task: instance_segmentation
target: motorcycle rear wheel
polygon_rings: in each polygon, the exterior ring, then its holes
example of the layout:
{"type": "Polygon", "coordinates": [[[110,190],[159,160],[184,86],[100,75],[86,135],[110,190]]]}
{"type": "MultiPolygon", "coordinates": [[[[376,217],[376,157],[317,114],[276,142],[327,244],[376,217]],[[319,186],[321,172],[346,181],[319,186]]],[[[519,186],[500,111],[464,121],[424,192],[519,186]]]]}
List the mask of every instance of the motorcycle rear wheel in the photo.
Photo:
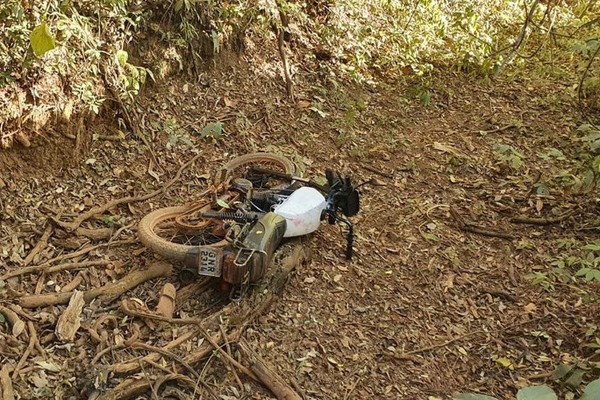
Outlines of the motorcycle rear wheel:
{"type": "MultiPolygon", "coordinates": [[[[204,218],[197,218],[199,228],[195,229],[182,226],[177,220],[190,214],[191,206],[181,206],[167,207],[155,210],[143,217],[138,226],[138,236],[143,245],[154,253],[174,262],[183,262],[187,253],[199,246],[206,246],[223,247],[228,243],[224,238],[225,233],[222,228],[224,221],[216,219],[204,218]]],[[[249,178],[248,173],[253,165],[258,167],[292,175],[296,174],[296,167],[290,160],[282,156],[270,153],[252,153],[235,158],[224,165],[215,176],[215,184],[223,184],[232,178],[243,177],[249,178]]],[[[288,183],[278,178],[270,178],[266,180],[259,177],[260,183],[259,190],[284,186],[288,183]]],[[[196,213],[212,211],[210,202],[192,213],[196,213]]]]}

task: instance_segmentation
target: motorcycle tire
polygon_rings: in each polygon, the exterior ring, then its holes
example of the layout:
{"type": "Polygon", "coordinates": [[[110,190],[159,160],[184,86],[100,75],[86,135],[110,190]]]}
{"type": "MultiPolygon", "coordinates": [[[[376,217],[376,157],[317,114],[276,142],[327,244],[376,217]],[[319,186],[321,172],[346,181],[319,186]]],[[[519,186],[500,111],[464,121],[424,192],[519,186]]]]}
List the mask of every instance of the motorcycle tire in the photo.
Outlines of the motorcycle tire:
{"type": "MultiPolygon", "coordinates": [[[[183,262],[188,252],[199,246],[206,246],[223,247],[228,243],[223,237],[214,233],[220,223],[221,227],[224,221],[214,220],[209,222],[207,227],[193,232],[186,232],[177,228],[176,223],[176,218],[189,212],[189,206],[174,206],[155,210],[143,217],[138,226],[138,236],[143,245],[154,253],[174,262],[183,262]]],[[[296,174],[296,167],[289,159],[275,154],[267,153],[252,153],[235,158],[224,165],[215,176],[215,183],[222,183],[233,177],[242,177],[249,168],[254,165],[291,175],[296,174]]],[[[211,211],[208,203],[200,212],[211,211]]]]}

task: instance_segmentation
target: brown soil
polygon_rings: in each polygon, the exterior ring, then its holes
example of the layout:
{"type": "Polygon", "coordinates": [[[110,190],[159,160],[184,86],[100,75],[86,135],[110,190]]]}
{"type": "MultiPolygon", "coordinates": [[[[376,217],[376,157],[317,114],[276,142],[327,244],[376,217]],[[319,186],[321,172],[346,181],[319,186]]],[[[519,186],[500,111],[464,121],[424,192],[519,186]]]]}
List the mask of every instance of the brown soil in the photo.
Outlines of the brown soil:
{"type": "MultiPolygon", "coordinates": [[[[554,384],[549,374],[558,364],[590,359],[593,351],[583,345],[594,339],[586,334],[598,320],[597,284],[587,284],[585,295],[567,282],[548,291],[525,277],[535,272],[548,272],[550,256],[558,256],[558,239],[595,240],[597,214],[590,203],[556,189],[541,197],[531,193],[533,184],[550,178],[546,173],[553,164],[537,156],[551,148],[561,149],[565,155],[574,156],[572,137],[577,116],[567,96],[553,82],[515,80],[487,84],[465,77],[447,75],[433,86],[433,104],[425,106],[410,96],[411,87],[381,83],[374,87],[341,87],[337,89],[317,72],[302,71],[295,75],[297,102],[287,100],[275,53],[272,58],[252,63],[239,62],[212,72],[202,84],[177,76],[153,88],[139,101],[140,127],[158,157],[159,165],[151,165],[148,148],[130,134],[122,141],[95,140],[84,158],[73,157],[74,142],[57,135],[34,149],[15,149],[0,153],[0,170],[7,186],[0,191],[0,273],[17,269],[38,241],[50,216],[68,220],[89,208],[123,196],[148,193],[170,179],[182,164],[200,150],[201,158],[166,195],[115,209],[87,224],[85,228],[123,227],[117,239],[136,238],[135,225],[151,209],[193,200],[205,187],[207,174],[235,155],[258,150],[279,151],[303,165],[306,175],[321,176],[327,166],[350,173],[360,182],[375,176],[383,185],[362,187],[362,209],[357,219],[356,257],[350,262],[343,259],[344,239],[336,227],[323,225],[312,239],[313,261],[292,276],[281,299],[245,333],[246,340],[289,382],[296,382],[308,399],[409,399],[448,398],[456,392],[480,392],[511,399],[519,387],[541,383],[554,384]],[[574,209],[577,213],[558,224],[535,226],[510,223],[511,216],[549,217],[574,209]],[[495,144],[508,144],[524,155],[522,168],[513,169],[494,152],[495,144]],[[202,130],[207,121],[223,121],[224,138],[202,138],[202,130]],[[489,232],[510,234],[511,239],[466,232],[454,215],[489,232]]],[[[66,306],[30,310],[44,353],[34,348],[14,386],[22,398],[86,398],[103,366],[144,354],[138,350],[122,349],[107,353],[94,366],[90,362],[100,349],[131,336],[131,322],[110,304],[92,304],[83,309],[83,324],[73,344],[63,344],[53,335],[56,320],[66,306]],[[90,339],[93,326],[104,335],[100,343],[90,339]],[[117,316],[117,320],[94,326],[107,315],[117,316]]],[[[83,274],[83,287],[101,286],[154,259],[139,243],[100,248],[78,260],[110,260],[109,267],[91,268],[83,274]]],[[[213,357],[194,366],[223,398],[269,398],[269,392],[241,376],[245,386],[238,387],[226,363],[213,357]]],[[[9,304],[16,293],[53,292],[75,279],[76,271],[9,279],[3,301],[9,304]]],[[[32,265],[91,244],[89,239],[57,229],[32,265]]],[[[0,325],[0,352],[2,363],[15,366],[29,342],[25,336],[13,337],[7,327],[0,325]]],[[[225,303],[212,291],[183,304],[178,316],[204,316],[225,303]]],[[[148,282],[126,294],[154,307],[165,282],[181,287],[176,275],[148,282]]],[[[182,328],[160,325],[144,340],[158,346],[176,337],[182,328]]],[[[164,373],[151,367],[138,377],[155,377],[164,373]]],[[[182,356],[199,343],[189,343],[174,351],[182,356]]],[[[109,376],[105,388],[114,387],[123,377],[109,376]]],[[[168,370],[172,360],[162,362],[168,370]]]]}

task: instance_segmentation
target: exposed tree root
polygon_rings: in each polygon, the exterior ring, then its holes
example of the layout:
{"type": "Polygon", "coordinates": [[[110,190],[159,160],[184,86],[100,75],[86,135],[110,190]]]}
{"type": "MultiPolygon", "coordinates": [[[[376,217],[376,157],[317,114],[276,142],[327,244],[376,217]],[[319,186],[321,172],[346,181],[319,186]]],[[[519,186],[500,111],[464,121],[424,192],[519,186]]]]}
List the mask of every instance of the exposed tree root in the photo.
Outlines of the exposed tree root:
{"type": "MultiPolygon", "coordinates": [[[[100,248],[119,245],[136,243],[138,240],[122,240],[120,241],[115,241],[111,243],[104,243],[82,249],[71,253],[63,254],[38,265],[21,268],[8,272],[0,277],[0,280],[5,280],[14,277],[34,273],[38,273],[55,272],[64,270],[80,268],[90,266],[94,266],[95,264],[88,265],[83,263],[93,263],[97,261],[89,261],[80,263],[66,264],[62,264],[58,266],[51,267],[52,264],[56,262],[78,257],[100,248]],[[73,264],[77,264],[80,266],[73,266],[73,264]],[[51,268],[57,268],[52,271],[51,268]]],[[[107,263],[105,260],[101,262],[107,263]]]]}
{"type": "MultiPolygon", "coordinates": [[[[83,296],[86,303],[96,298],[103,298],[109,300],[118,297],[129,290],[147,281],[158,277],[170,275],[172,271],[172,265],[164,262],[154,262],[148,269],[135,271],[130,273],[118,281],[101,287],[95,288],[85,292],[83,296]]],[[[68,303],[73,293],[71,292],[60,293],[33,295],[24,296],[19,298],[19,304],[25,308],[34,308],[68,303]]]]}
{"type": "Polygon", "coordinates": [[[242,352],[251,365],[250,369],[263,384],[270,389],[272,393],[276,396],[278,400],[302,400],[302,397],[295,392],[291,387],[287,385],[281,376],[274,372],[273,368],[269,367],[263,359],[251,349],[248,343],[243,339],[239,341],[239,347],[242,352]]]}
{"type": "Polygon", "coordinates": [[[198,154],[189,161],[181,166],[174,177],[159,189],[145,195],[139,196],[130,196],[110,201],[101,206],[94,207],[76,218],[72,222],[68,223],[55,219],[54,222],[67,231],[72,232],[76,230],[80,227],[81,223],[89,219],[98,214],[101,214],[114,207],[124,204],[144,201],[166,192],[168,188],[178,181],[183,171],[194,163],[202,154],[198,154]]]}
{"type": "MultiPolygon", "coordinates": [[[[155,351],[142,358],[137,358],[110,366],[108,370],[115,374],[133,373],[142,368],[142,362],[152,365],[159,360],[164,350],[172,354],[174,349],[201,333],[207,340],[194,351],[181,358],[182,363],[174,367],[174,373],[180,374],[189,370],[188,366],[192,366],[204,359],[216,350],[230,365],[253,379],[263,383],[268,387],[280,391],[275,395],[281,399],[300,399],[294,391],[278,379],[267,369],[256,366],[253,358],[252,367],[248,368],[235,359],[222,348],[226,343],[234,343],[238,341],[246,327],[266,311],[282,292],[291,272],[309,259],[309,252],[301,238],[282,246],[275,254],[270,275],[266,276],[259,287],[254,290],[239,304],[231,304],[207,318],[202,319],[198,318],[178,319],[169,318],[144,310],[136,310],[132,302],[122,301],[121,310],[131,316],[167,322],[171,324],[187,324],[196,325],[196,329],[192,329],[167,345],[160,348],[152,347],[155,351]],[[232,328],[226,335],[222,334],[225,330],[223,324],[232,328]],[[289,397],[290,393],[294,393],[296,397],[289,397]],[[279,397],[285,393],[288,397],[279,397]],[[259,373],[254,372],[255,367],[259,373]],[[185,369],[180,368],[183,364],[185,369]],[[262,373],[262,378],[258,375],[262,373]]],[[[98,399],[107,400],[129,398],[134,393],[138,395],[148,390],[152,384],[143,380],[126,379],[98,399]]]]}
{"type": "Polygon", "coordinates": [[[47,223],[46,227],[40,239],[35,246],[27,256],[23,262],[23,265],[26,266],[30,264],[33,260],[35,256],[41,252],[47,245],[49,239],[54,229],[51,223],[47,223]]]}

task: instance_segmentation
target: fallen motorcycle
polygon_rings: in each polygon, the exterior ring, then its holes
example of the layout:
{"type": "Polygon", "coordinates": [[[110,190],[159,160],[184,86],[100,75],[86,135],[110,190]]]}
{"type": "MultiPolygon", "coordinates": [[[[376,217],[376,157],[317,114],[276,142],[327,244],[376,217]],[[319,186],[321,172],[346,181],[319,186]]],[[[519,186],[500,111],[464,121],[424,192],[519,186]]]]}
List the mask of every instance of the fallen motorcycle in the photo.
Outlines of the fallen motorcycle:
{"type": "Polygon", "coordinates": [[[138,229],[139,238],[146,247],[167,259],[184,264],[184,271],[193,276],[217,277],[234,286],[232,292],[232,298],[240,298],[251,283],[257,282],[264,276],[270,264],[274,252],[284,238],[305,235],[317,230],[322,219],[327,219],[330,224],[341,223],[348,227],[346,257],[351,259],[354,235],[353,226],[348,218],[359,212],[359,195],[349,177],[342,177],[330,170],[325,171],[327,184],[321,185],[311,180],[298,177],[293,163],[281,156],[268,153],[255,153],[236,158],[223,166],[215,175],[212,187],[201,195],[201,200],[187,205],[158,209],[145,216],[140,222],[138,229]]]}

